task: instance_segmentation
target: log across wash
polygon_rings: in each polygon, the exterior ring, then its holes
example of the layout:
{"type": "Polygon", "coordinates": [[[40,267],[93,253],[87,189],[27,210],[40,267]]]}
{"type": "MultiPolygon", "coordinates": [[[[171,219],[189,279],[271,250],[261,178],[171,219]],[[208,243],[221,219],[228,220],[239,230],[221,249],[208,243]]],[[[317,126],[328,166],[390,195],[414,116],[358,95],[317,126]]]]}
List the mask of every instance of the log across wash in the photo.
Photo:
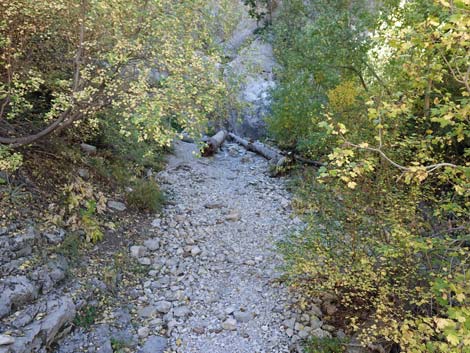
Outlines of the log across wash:
{"type": "Polygon", "coordinates": [[[266,145],[257,140],[251,141],[245,139],[232,133],[227,133],[224,129],[218,132],[207,141],[206,145],[202,150],[202,156],[207,157],[214,155],[221,146],[227,137],[229,137],[246,149],[262,156],[268,160],[272,164],[282,166],[294,161],[296,161],[318,167],[323,165],[323,163],[304,158],[298,155],[280,151],[272,147],[266,145]]]}

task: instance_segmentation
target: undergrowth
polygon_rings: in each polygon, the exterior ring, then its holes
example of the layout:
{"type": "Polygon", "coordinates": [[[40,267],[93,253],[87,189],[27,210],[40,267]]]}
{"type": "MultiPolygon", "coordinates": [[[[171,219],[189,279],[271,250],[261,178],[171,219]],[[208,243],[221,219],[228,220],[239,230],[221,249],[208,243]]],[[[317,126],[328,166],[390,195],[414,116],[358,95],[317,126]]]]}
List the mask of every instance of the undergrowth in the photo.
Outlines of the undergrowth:
{"type": "Polygon", "coordinates": [[[132,191],[127,194],[127,202],[133,207],[140,210],[145,210],[153,212],[158,212],[162,209],[165,199],[165,197],[163,193],[156,182],[152,180],[147,180],[139,179],[134,183],[132,191]]]}

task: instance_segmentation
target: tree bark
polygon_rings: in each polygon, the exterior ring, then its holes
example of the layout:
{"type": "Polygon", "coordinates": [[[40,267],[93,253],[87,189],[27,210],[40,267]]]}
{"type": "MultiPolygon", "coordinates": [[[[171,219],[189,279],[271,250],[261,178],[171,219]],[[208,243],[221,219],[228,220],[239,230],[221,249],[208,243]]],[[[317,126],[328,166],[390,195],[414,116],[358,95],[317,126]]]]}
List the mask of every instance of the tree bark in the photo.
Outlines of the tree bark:
{"type": "Polygon", "coordinates": [[[202,150],[201,152],[202,156],[207,157],[214,155],[225,140],[227,136],[227,132],[225,130],[221,130],[213,136],[207,141],[206,145],[202,150]]]}
{"type": "Polygon", "coordinates": [[[256,153],[262,156],[268,160],[273,163],[277,163],[283,157],[281,153],[277,151],[273,148],[265,145],[258,141],[251,142],[244,139],[232,133],[228,133],[230,137],[239,144],[246,148],[248,150],[256,153]]]}
{"type": "Polygon", "coordinates": [[[240,137],[232,133],[227,134],[236,142],[241,145],[248,150],[256,153],[260,155],[269,160],[271,164],[275,164],[280,167],[288,163],[293,160],[306,164],[318,167],[325,165],[320,162],[308,159],[300,156],[296,154],[290,154],[285,152],[279,151],[272,147],[270,147],[258,141],[251,142],[240,137]]]}

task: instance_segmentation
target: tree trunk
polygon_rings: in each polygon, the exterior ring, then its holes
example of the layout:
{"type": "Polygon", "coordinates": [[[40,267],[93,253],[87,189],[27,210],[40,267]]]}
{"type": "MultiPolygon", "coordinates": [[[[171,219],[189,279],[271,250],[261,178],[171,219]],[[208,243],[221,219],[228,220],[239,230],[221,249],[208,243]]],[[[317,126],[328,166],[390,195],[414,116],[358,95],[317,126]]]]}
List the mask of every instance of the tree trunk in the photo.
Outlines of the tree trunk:
{"type": "Polygon", "coordinates": [[[227,136],[227,132],[225,130],[221,130],[207,141],[206,146],[203,148],[201,152],[202,156],[207,157],[214,155],[225,140],[227,136]]]}
{"type": "Polygon", "coordinates": [[[262,156],[271,162],[275,164],[281,159],[283,158],[282,154],[273,148],[269,147],[258,141],[251,142],[244,139],[232,133],[229,133],[229,136],[239,144],[246,148],[248,150],[256,153],[262,156]]]}
{"type": "Polygon", "coordinates": [[[293,161],[292,160],[317,167],[323,166],[324,164],[320,162],[308,159],[300,156],[296,154],[292,154],[281,151],[279,151],[272,147],[270,147],[258,141],[251,142],[240,137],[232,133],[227,134],[236,142],[241,145],[248,150],[256,153],[260,155],[269,160],[271,164],[274,164],[280,167],[293,161]]]}

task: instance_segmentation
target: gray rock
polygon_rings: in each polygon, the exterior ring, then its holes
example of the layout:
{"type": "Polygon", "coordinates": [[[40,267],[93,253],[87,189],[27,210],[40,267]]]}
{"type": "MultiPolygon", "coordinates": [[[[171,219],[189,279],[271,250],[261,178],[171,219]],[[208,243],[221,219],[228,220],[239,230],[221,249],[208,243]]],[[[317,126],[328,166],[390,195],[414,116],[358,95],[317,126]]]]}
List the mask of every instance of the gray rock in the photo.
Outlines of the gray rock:
{"type": "Polygon", "coordinates": [[[39,234],[38,233],[33,226],[29,226],[25,232],[17,235],[13,238],[13,243],[11,247],[11,250],[16,252],[21,250],[28,245],[35,245],[39,238],[39,234]]]}
{"type": "Polygon", "coordinates": [[[157,218],[152,221],[151,226],[157,228],[161,226],[161,219],[157,218]]]}
{"type": "Polygon", "coordinates": [[[337,329],[334,326],[330,325],[323,325],[322,329],[331,333],[332,332],[333,332],[337,329]]]}
{"type": "Polygon", "coordinates": [[[14,353],[25,353],[41,351],[40,349],[44,346],[50,346],[55,340],[63,327],[71,323],[76,313],[75,306],[71,298],[66,297],[55,299],[49,300],[46,305],[46,316],[40,320],[33,322],[24,329],[25,336],[17,337],[12,347],[14,353]]]}
{"type": "Polygon", "coordinates": [[[345,330],[339,329],[336,333],[336,337],[340,339],[341,340],[347,339],[346,338],[347,336],[346,335],[344,331],[345,330]]]}
{"type": "Polygon", "coordinates": [[[167,347],[167,339],[163,337],[159,336],[150,336],[146,341],[139,353],[164,353],[164,352],[167,347]]]}
{"type": "Polygon", "coordinates": [[[65,236],[65,232],[63,229],[59,229],[57,230],[46,232],[44,233],[44,237],[47,239],[48,243],[53,244],[58,244],[62,242],[64,240],[65,236]]]}
{"type": "Polygon", "coordinates": [[[311,305],[310,310],[314,315],[321,318],[323,315],[323,314],[321,310],[318,306],[314,305],[311,305]]]}
{"type": "Polygon", "coordinates": [[[225,216],[225,220],[233,222],[238,221],[242,218],[241,217],[240,211],[236,210],[231,210],[230,213],[225,216]]]}
{"type": "Polygon", "coordinates": [[[6,335],[0,334],[0,346],[10,345],[14,343],[15,341],[16,340],[12,337],[8,335],[6,335]]]}
{"type": "Polygon", "coordinates": [[[39,282],[41,292],[46,293],[50,292],[56,284],[65,279],[68,268],[69,267],[67,259],[63,256],[58,256],[58,258],[50,262],[32,273],[31,278],[39,282]]]}
{"type": "Polygon", "coordinates": [[[137,330],[137,332],[138,336],[142,338],[146,338],[149,334],[150,331],[148,327],[142,327],[137,330]]]}
{"type": "Polygon", "coordinates": [[[37,298],[38,294],[38,289],[29,279],[24,276],[17,276],[8,278],[0,282],[0,319],[10,314],[11,310],[19,307],[37,298]]]}
{"type": "Polygon", "coordinates": [[[264,120],[265,116],[269,114],[271,101],[269,91],[275,87],[274,71],[277,65],[273,54],[272,45],[259,39],[255,39],[246,47],[240,50],[239,54],[233,61],[229,63],[226,72],[242,80],[243,84],[239,86],[238,102],[243,108],[234,108],[230,118],[230,124],[232,129],[236,134],[254,139],[258,139],[266,133],[266,125],[264,120]]]}
{"type": "Polygon", "coordinates": [[[239,153],[239,149],[235,146],[230,146],[228,150],[228,154],[232,157],[238,157],[240,152],[239,153]]]}
{"type": "Polygon", "coordinates": [[[225,314],[229,315],[233,313],[236,309],[234,308],[236,307],[230,306],[228,307],[224,310],[225,314]]]}
{"type": "Polygon", "coordinates": [[[228,318],[227,320],[222,323],[222,328],[225,330],[229,330],[233,331],[237,329],[237,322],[236,320],[232,318],[228,318]]]}
{"type": "Polygon", "coordinates": [[[204,205],[204,207],[208,209],[220,209],[224,207],[224,205],[222,203],[218,202],[211,202],[204,205]]]}
{"type": "Polygon", "coordinates": [[[77,172],[78,172],[78,174],[82,179],[87,180],[88,180],[90,176],[89,171],[88,169],[83,168],[79,168],[77,172]]]}
{"type": "Polygon", "coordinates": [[[321,329],[321,328],[317,328],[319,329],[316,329],[311,332],[312,336],[319,338],[331,338],[331,336],[330,332],[321,329]]]}
{"type": "Polygon", "coordinates": [[[84,143],[82,143],[81,145],[80,143],[80,148],[85,152],[88,154],[92,155],[96,154],[97,150],[97,148],[95,146],[84,143]]]}
{"type": "Polygon", "coordinates": [[[165,314],[169,312],[172,306],[171,302],[167,301],[160,301],[155,304],[155,306],[156,310],[161,313],[165,314]]]}
{"type": "Polygon", "coordinates": [[[152,264],[152,262],[150,258],[146,257],[141,257],[143,258],[139,258],[138,261],[141,265],[145,265],[148,266],[152,264]]]}
{"type": "Polygon", "coordinates": [[[145,256],[147,253],[147,249],[143,246],[131,246],[130,250],[131,256],[135,258],[139,258],[145,256]]]}
{"type": "Polygon", "coordinates": [[[312,315],[310,318],[310,325],[312,328],[313,329],[321,328],[323,324],[323,322],[317,317],[312,315]]]}
{"type": "Polygon", "coordinates": [[[192,248],[191,246],[191,254],[192,256],[196,256],[200,254],[201,253],[201,249],[197,246],[193,246],[192,248]]]}
{"type": "Polygon", "coordinates": [[[173,312],[174,316],[179,317],[183,317],[187,316],[190,312],[189,308],[185,306],[182,306],[174,308],[173,312]]]}
{"type": "Polygon", "coordinates": [[[121,212],[126,210],[127,208],[127,206],[122,202],[111,200],[110,199],[107,203],[108,208],[112,209],[113,210],[121,212]]]}
{"type": "Polygon", "coordinates": [[[148,248],[149,250],[154,251],[158,250],[160,246],[160,242],[159,239],[155,238],[153,239],[148,239],[145,241],[144,242],[144,246],[148,248]]]}
{"type": "Polygon", "coordinates": [[[147,318],[153,317],[155,316],[157,312],[157,308],[154,306],[145,306],[147,307],[143,307],[138,310],[138,314],[140,317],[147,318]]]}
{"type": "Polygon", "coordinates": [[[234,317],[238,322],[242,322],[244,323],[249,322],[252,318],[252,314],[248,312],[244,311],[237,311],[233,313],[234,317]]]}

